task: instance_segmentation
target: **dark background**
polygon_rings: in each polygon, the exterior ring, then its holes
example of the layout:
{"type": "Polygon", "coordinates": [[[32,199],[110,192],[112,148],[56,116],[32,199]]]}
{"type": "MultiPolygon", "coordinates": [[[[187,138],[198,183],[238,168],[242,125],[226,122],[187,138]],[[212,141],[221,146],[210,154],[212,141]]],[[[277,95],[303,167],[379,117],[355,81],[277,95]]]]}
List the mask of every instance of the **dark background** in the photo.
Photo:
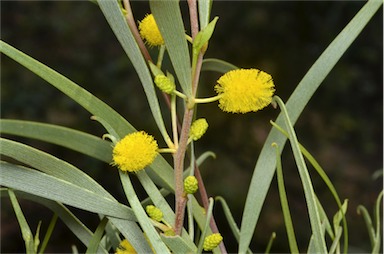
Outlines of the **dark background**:
{"type": "MultiPolygon", "coordinates": [[[[382,188],[382,175],[377,180],[372,177],[377,170],[382,171],[383,125],[383,17],[381,8],[325,80],[307,106],[295,126],[299,140],[322,165],[338,190],[340,197],[349,199],[347,218],[349,223],[350,252],[370,252],[369,238],[363,220],[356,212],[357,205],[363,204],[371,211],[377,196],[382,188]]],[[[14,1],[1,1],[1,38],[5,41],[68,77],[110,105],[125,117],[133,126],[160,137],[136,73],[96,4],[84,1],[14,1]]],[[[361,1],[308,2],[222,1],[213,3],[212,17],[220,16],[206,55],[228,61],[240,67],[261,69],[273,75],[278,95],[286,101],[304,75],[329,44],[365,3],[361,1]]],[[[209,194],[213,196],[221,195],[227,200],[239,226],[249,184],[258,155],[270,129],[269,119],[276,119],[278,111],[269,107],[259,112],[240,115],[222,113],[215,103],[198,107],[198,116],[207,118],[210,126],[205,136],[196,145],[198,155],[209,149],[217,154],[217,160],[209,159],[201,168],[209,194]]],[[[98,123],[90,120],[90,114],[66,96],[26,69],[2,55],[1,74],[1,117],[46,122],[70,127],[100,136],[106,133],[98,123]]],[[[115,169],[105,164],[63,148],[41,142],[12,137],[49,152],[79,167],[98,181],[120,201],[126,203],[115,169]]],[[[272,231],[278,234],[271,252],[289,252],[276,184],[274,180],[264,205],[252,244],[253,251],[263,252],[272,231]]],[[[283,152],[283,164],[289,200],[300,249],[305,251],[309,238],[308,218],[302,189],[289,146],[283,152]]],[[[1,199],[1,252],[25,252],[24,246],[18,224],[8,198],[1,199]]],[[[59,220],[46,252],[70,252],[73,244],[82,252],[86,249],[72,234],[59,220]]],[[[48,209],[28,201],[21,200],[21,206],[34,233],[39,220],[43,220],[41,235],[45,232],[52,214],[48,209]]],[[[338,210],[326,186],[316,174],[312,174],[314,186],[330,217],[338,210]]],[[[237,252],[237,247],[222,214],[221,205],[216,205],[215,212],[229,252],[237,252]]],[[[213,87],[220,74],[209,72],[202,75],[199,95],[204,96],[214,95],[213,87]]],[[[96,215],[74,209],[72,210],[94,231],[99,220],[96,215]]],[[[140,21],[149,11],[148,2],[131,2],[135,18],[140,21]]],[[[182,1],[183,15],[187,15],[186,3],[182,1]]],[[[163,102],[164,115],[169,115],[163,102]]]]}

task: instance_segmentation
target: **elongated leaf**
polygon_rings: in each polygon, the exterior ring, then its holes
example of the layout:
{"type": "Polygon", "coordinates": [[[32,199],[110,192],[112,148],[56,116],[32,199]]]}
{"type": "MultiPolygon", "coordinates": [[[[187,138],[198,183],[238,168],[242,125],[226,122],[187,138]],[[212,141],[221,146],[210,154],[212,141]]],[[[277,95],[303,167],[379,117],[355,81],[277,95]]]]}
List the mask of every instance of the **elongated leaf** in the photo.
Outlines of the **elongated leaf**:
{"type": "MultiPolygon", "coordinates": [[[[370,0],[358,13],[328,47],[310,69],[299,84],[287,102],[287,109],[293,124],[295,123],[306,105],[314,93],[331,70],[358,35],[382,4],[382,1],[370,0]]],[[[273,158],[274,154],[273,148],[270,147],[271,142],[276,142],[282,150],[287,139],[280,135],[277,130],[272,129],[268,136],[257,161],[251,181],[244,209],[240,235],[239,252],[245,253],[251,241],[260,213],[263,204],[275,171],[276,162],[273,158]]],[[[280,125],[284,121],[281,113],[276,122],[280,125]]]]}
{"type": "Polygon", "coordinates": [[[89,176],[72,165],[49,154],[38,150],[29,146],[13,141],[1,138],[0,139],[0,146],[2,147],[1,154],[8,156],[30,166],[38,169],[52,176],[93,192],[98,195],[112,200],[116,200],[107,191],[89,176]]]}
{"type": "Polygon", "coordinates": [[[119,171],[122,185],[128,200],[133,210],[140,225],[143,229],[152,245],[152,246],[157,253],[170,253],[169,249],[166,246],[162,241],[159,235],[154,227],[151,223],[137,196],[135,192],[128,174],[123,172],[119,171]]]}
{"type": "Polygon", "coordinates": [[[33,238],[33,234],[25,218],[17,199],[16,196],[12,190],[8,189],[8,193],[15,213],[21,230],[23,239],[25,243],[26,251],[26,253],[36,253],[37,247],[38,246],[35,246],[33,238]]]}
{"type": "Polygon", "coordinates": [[[165,243],[170,249],[174,253],[196,253],[197,247],[190,241],[186,241],[186,239],[179,236],[166,236],[162,234],[161,237],[162,239],[165,243]]]}
{"type": "MultiPolygon", "coordinates": [[[[30,200],[37,203],[44,205],[60,217],[60,218],[66,225],[86,247],[92,237],[92,233],[73,213],[66,207],[62,204],[55,201],[36,196],[25,192],[15,190],[15,192],[19,198],[30,200]]],[[[7,189],[3,188],[0,191],[0,196],[3,197],[8,196],[7,189]]],[[[108,253],[104,248],[100,247],[97,252],[108,253]]]]}
{"type": "Polygon", "coordinates": [[[74,100],[92,114],[102,118],[113,125],[115,130],[120,136],[124,136],[135,129],[120,115],[110,107],[87,91],[70,80],[52,69],[27,55],[4,42],[0,40],[0,51],[39,76],[74,100]]]}
{"type": "Polygon", "coordinates": [[[204,59],[202,65],[202,71],[215,71],[221,73],[225,73],[232,70],[238,69],[238,67],[234,65],[223,60],[212,58],[206,58],[208,59],[204,59]]]}
{"type": "Polygon", "coordinates": [[[179,0],[170,0],[164,1],[150,0],[150,7],[163,38],[174,69],[184,93],[189,96],[192,95],[192,89],[191,85],[192,81],[191,74],[191,65],[189,52],[186,38],[185,37],[185,30],[179,6],[179,0]]]}
{"type": "Polygon", "coordinates": [[[55,125],[21,120],[0,119],[0,132],[4,134],[8,134],[26,137],[41,140],[65,147],[92,157],[108,163],[112,162],[112,148],[111,143],[100,138],[83,132],[68,128],[55,125]]]}
{"type": "Polygon", "coordinates": [[[205,28],[208,24],[210,17],[212,6],[212,0],[201,0],[203,1],[198,1],[199,20],[200,24],[200,30],[205,28]]]}
{"type": "Polygon", "coordinates": [[[103,234],[104,236],[104,231],[108,221],[107,217],[104,217],[99,224],[90,242],[89,243],[86,253],[87,254],[91,254],[96,252],[101,241],[103,234]]]}
{"type": "Polygon", "coordinates": [[[98,194],[65,181],[38,171],[28,168],[11,164],[4,162],[0,162],[0,168],[1,176],[0,181],[0,185],[18,190],[59,202],[88,211],[107,215],[134,221],[136,221],[136,218],[130,208],[113,200],[103,197],[98,194]],[[28,179],[28,184],[26,184],[26,179],[28,179]]]}
{"type": "MultiPolygon", "coordinates": [[[[133,65],[138,75],[144,89],[153,116],[160,131],[165,139],[167,138],[167,132],[164,124],[154,86],[152,78],[147,65],[135,40],[133,35],[128,26],[122,13],[117,1],[103,0],[99,0],[98,3],[111,28],[115,34],[120,43],[133,65]]],[[[112,124],[108,119],[102,116],[103,119],[112,124]]],[[[112,126],[116,131],[116,127],[112,126]]]]}

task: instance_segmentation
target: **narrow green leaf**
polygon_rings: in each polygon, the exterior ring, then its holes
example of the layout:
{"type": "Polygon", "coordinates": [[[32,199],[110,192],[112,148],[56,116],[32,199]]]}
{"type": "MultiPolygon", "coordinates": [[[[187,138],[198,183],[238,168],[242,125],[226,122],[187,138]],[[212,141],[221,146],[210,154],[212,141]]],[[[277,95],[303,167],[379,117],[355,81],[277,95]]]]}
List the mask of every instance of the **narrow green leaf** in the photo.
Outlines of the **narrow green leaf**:
{"type": "Polygon", "coordinates": [[[105,228],[108,222],[108,221],[107,217],[104,217],[99,224],[90,242],[86,251],[86,254],[89,254],[96,253],[102,238],[103,237],[105,228]]]}
{"type": "Polygon", "coordinates": [[[53,200],[94,213],[98,213],[125,219],[129,220],[136,221],[135,216],[130,208],[117,202],[117,201],[106,198],[98,194],[85,189],[71,183],[32,169],[3,162],[0,162],[0,168],[1,176],[0,181],[0,185],[17,190],[23,191],[38,196],[53,200]],[[26,184],[26,179],[28,179],[28,184],[26,184]]]}
{"type": "Polygon", "coordinates": [[[53,231],[57,221],[58,216],[55,212],[51,220],[45,235],[42,243],[39,250],[39,254],[41,254],[45,252],[45,249],[48,243],[53,231]]]}
{"type": "Polygon", "coordinates": [[[151,223],[136,194],[132,185],[130,178],[128,174],[121,171],[119,171],[122,185],[125,193],[135,215],[140,225],[143,229],[152,245],[152,246],[157,253],[170,253],[169,249],[166,246],[161,239],[159,235],[154,227],[151,223]]]}
{"type": "Polygon", "coordinates": [[[105,189],[89,176],[74,166],[51,155],[26,145],[13,141],[1,138],[0,139],[0,146],[3,148],[0,152],[2,155],[6,155],[32,167],[36,168],[47,174],[71,183],[72,184],[88,190],[108,199],[115,200],[105,189]]]}
{"type": "Polygon", "coordinates": [[[198,54],[203,46],[208,42],[212,35],[214,31],[216,23],[217,23],[218,17],[215,17],[208,25],[197,34],[193,42],[193,51],[197,53],[198,54]]]}
{"type": "Polygon", "coordinates": [[[19,223],[23,239],[24,239],[26,249],[26,253],[35,253],[35,247],[34,242],[33,235],[29,226],[25,218],[17,199],[15,194],[14,193],[11,189],[8,189],[8,194],[9,196],[18,221],[19,223]]]}
{"type": "Polygon", "coordinates": [[[186,241],[186,239],[179,236],[167,236],[163,234],[161,234],[161,238],[164,242],[170,249],[173,253],[196,253],[197,249],[197,248],[193,243],[192,241],[186,241]]]}
{"type": "Polygon", "coordinates": [[[178,0],[170,0],[164,1],[150,0],[150,7],[163,38],[165,42],[166,48],[179,82],[184,93],[188,96],[192,96],[192,89],[191,85],[192,81],[191,74],[191,64],[187,41],[185,37],[185,30],[180,9],[178,0]]]}
{"type": "Polygon", "coordinates": [[[91,113],[92,115],[99,116],[109,123],[113,123],[113,127],[120,136],[124,136],[135,129],[120,115],[110,107],[87,91],[70,80],[52,69],[27,55],[4,42],[0,40],[0,51],[39,76],[71,98],[91,113]]]}
{"type": "Polygon", "coordinates": [[[210,19],[210,17],[212,6],[212,0],[201,0],[199,1],[198,2],[199,20],[200,26],[200,30],[205,28],[207,26],[210,19]]]}
{"type": "Polygon", "coordinates": [[[232,70],[238,69],[238,67],[234,65],[223,60],[212,58],[206,58],[208,59],[204,59],[202,65],[202,71],[213,71],[221,73],[225,73],[232,70]]]}
{"type": "Polygon", "coordinates": [[[137,253],[151,253],[153,252],[146,239],[142,231],[136,222],[126,220],[113,217],[108,217],[109,219],[113,224],[121,233],[131,244],[133,246],[137,253]]]}
{"type": "MultiPolygon", "coordinates": [[[[15,190],[16,194],[21,198],[29,200],[44,205],[60,217],[60,218],[74,234],[82,243],[87,246],[92,236],[92,232],[72,213],[69,209],[62,204],[55,201],[36,196],[25,192],[15,190]]],[[[8,196],[7,189],[1,188],[0,193],[1,197],[8,196]]],[[[109,253],[100,246],[98,252],[109,253]]]]}
{"type": "Polygon", "coordinates": [[[271,235],[266,248],[265,253],[265,254],[269,254],[273,243],[275,238],[276,238],[276,234],[274,231],[271,235]]]}
{"type": "MultiPolygon", "coordinates": [[[[98,0],[98,3],[105,17],[127,55],[131,61],[138,75],[144,89],[152,114],[159,129],[165,139],[167,139],[167,132],[163,120],[160,108],[150,72],[133,35],[128,26],[119,6],[118,1],[102,0],[98,0]]],[[[112,124],[113,122],[109,121],[105,116],[100,116],[109,123],[112,124]]],[[[115,127],[113,126],[115,130],[119,133],[115,127]]],[[[119,137],[124,137],[124,135],[119,137]]]]}
{"type": "Polygon", "coordinates": [[[291,254],[292,253],[299,253],[299,250],[297,244],[296,237],[292,221],[285,188],[284,180],[279,148],[275,143],[271,145],[274,146],[276,150],[277,170],[277,178],[280,201],[283,213],[284,220],[290,249],[291,254]]]}
{"type": "Polygon", "coordinates": [[[276,101],[280,108],[284,116],[285,123],[289,134],[291,146],[302,183],[306,201],[309,215],[312,232],[314,237],[315,251],[321,253],[326,253],[327,251],[325,240],[322,234],[320,216],[316,202],[316,198],[310,176],[307,168],[302,154],[300,150],[298,141],[290,119],[290,117],[284,104],[280,98],[274,95],[274,100],[276,101]]]}
{"type": "Polygon", "coordinates": [[[373,246],[372,253],[378,253],[380,252],[381,240],[381,232],[380,227],[381,223],[380,216],[381,215],[380,210],[383,207],[379,204],[381,204],[383,197],[383,191],[381,191],[377,198],[374,210],[374,216],[376,225],[376,230],[373,246]]]}
{"type": "Polygon", "coordinates": [[[207,210],[207,214],[201,236],[199,241],[198,248],[196,253],[200,254],[203,250],[203,246],[205,238],[209,235],[209,224],[212,214],[214,202],[213,198],[209,198],[209,205],[207,210]]]}
{"type": "MultiPolygon", "coordinates": [[[[339,60],[344,53],[366,25],[382,4],[382,1],[376,0],[370,0],[364,6],[342,31],[333,41],[314,64],[303,78],[287,102],[287,109],[291,118],[291,122],[294,124],[310,99],[325,78],[339,60]]],[[[277,130],[272,129],[262,149],[255,167],[249,188],[244,209],[240,235],[239,252],[244,253],[247,249],[250,243],[267,193],[271,183],[276,165],[276,161],[270,159],[274,157],[274,152],[270,145],[274,141],[283,149],[286,138],[279,135],[277,130]]],[[[276,121],[280,126],[283,121],[283,117],[281,113],[276,121]]]]}
{"type": "Polygon", "coordinates": [[[112,160],[112,148],[111,143],[100,138],[80,131],[56,125],[20,120],[0,119],[0,132],[3,134],[8,134],[36,139],[62,146],[87,155],[105,162],[110,163],[112,160]]]}

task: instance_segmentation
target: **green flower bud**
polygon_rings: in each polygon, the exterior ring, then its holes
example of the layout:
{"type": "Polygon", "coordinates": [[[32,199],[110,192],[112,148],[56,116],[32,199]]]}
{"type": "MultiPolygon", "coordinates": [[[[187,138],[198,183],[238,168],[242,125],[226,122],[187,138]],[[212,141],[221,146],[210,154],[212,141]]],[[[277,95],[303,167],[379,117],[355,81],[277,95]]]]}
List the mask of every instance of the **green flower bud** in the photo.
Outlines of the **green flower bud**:
{"type": "Polygon", "coordinates": [[[186,193],[189,194],[193,194],[197,191],[198,187],[198,182],[195,176],[189,176],[185,178],[184,183],[184,188],[186,193]]]}
{"type": "Polygon", "coordinates": [[[154,81],[157,87],[162,91],[168,94],[172,94],[173,92],[176,88],[176,86],[173,81],[166,76],[161,74],[156,76],[154,80],[154,81]]]}
{"type": "Polygon", "coordinates": [[[152,218],[152,219],[157,221],[161,221],[163,217],[163,215],[162,211],[158,208],[152,205],[148,205],[146,208],[146,211],[150,218],[152,218]]]}
{"type": "Polygon", "coordinates": [[[206,131],[208,127],[208,124],[205,118],[201,118],[199,119],[194,121],[191,126],[189,136],[191,138],[195,141],[199,139],[203,136],[206,131]]]}

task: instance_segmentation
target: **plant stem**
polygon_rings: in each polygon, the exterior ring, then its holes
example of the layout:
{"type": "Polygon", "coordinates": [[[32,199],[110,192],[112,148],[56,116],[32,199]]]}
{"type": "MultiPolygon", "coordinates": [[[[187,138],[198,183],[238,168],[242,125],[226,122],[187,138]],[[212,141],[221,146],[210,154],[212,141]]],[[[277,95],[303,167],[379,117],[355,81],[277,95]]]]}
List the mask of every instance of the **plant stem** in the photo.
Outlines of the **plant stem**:
{"type": "Polygon", "coordinates": [[[152,60],[146,47],[142,39],[141,38],[135,22],[129,0],[123,0],[124,7],[127,13],[125,15],[127,23],[144,57],[147,61],[151,61],[152,63],[152,60]]]}

